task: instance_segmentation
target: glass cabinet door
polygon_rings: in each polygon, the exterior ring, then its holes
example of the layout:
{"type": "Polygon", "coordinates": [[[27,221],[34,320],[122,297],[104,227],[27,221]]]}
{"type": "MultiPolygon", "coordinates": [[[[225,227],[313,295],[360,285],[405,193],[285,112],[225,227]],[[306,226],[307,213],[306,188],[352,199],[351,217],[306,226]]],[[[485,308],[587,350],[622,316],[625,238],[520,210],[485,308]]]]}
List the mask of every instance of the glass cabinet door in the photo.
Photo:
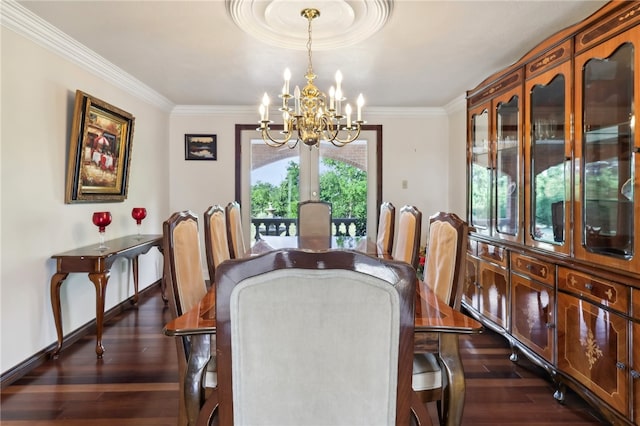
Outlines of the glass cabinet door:
{"type": "Polygon", "coordinates": [[[469,190],[468,196],[469,214],[469,224],[474,227],[476,232],[489,235],[491,232],[491,187],[492,183],[491,178],[491,157],[490,152],[489,113],[487,107],[481,107],[475,112],[470,113],[470,119],[469,128],[471,144],[470,150],[470,165],[468,186],[469,190]]]}
{"type": "Polygon", "coordinates": [[[521,157],[520,150],[521,121],[520,116],[520,95],[510,93],[494,100],[496,123],[496,141],[495,168],[495,195],[496,199],[495,208],[495,224],[497,234],[502,238],[513,240],[519,240],[520,211],[520,186],[519,182],[521,157]]]}
{"type": "Polygon", "coordinates": [[[633,44],[639,39],[640,29],[634,28],[576,58],[576,91],[580,117],[576,117],[576,150],[580,173],[579,202],[575,212],[579,226],[575,253],[578,257],[603,261],[601,256],[605,256],[610,265],[629,269],[640,270],[638,242],[634,240],[634,229],[638,220],[634,212],[637,195],[633,193],[638,164],[633,160],[637,151],[635,137],[637,130],[634,114],[634,105],[638,91],[638,46],[633,44]]]}
{"type": "Polygon", "coordinates": [[[570,199],[570,176],[571,172],[570,153],[570,123],[571,63],[567,62],[526,82],[526,89],[528,118],[526,128],[525,165],[528,185],[525,198],[526,223],[525,242],[530,245],[568,254],[570,247],[570,239],[567,231],[570,227],[571,210],[567,204],[570,199]]]}

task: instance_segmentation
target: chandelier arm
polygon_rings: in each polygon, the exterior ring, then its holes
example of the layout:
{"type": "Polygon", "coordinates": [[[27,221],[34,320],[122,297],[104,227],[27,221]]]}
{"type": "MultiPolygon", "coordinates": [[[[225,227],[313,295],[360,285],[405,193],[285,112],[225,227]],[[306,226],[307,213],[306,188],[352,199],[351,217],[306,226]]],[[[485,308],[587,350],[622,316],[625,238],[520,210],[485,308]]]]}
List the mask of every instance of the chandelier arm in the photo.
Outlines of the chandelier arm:
{"type": "Polygon", "coordinates": [[[359,136],[361,132],[361,126],[358,122],[355,135],[351,133],[352,129],[347,130],[347,134],[345,139],[341,139],[338,137],[339,133],[339,130],[336,134],[336,138],[335,136],[330,142],[336,146],[341,147],[356,140],[359,136]]]}
{"type": "Polygon", "coordinates": [[[273,138],[269,132],[269,127],[264,127],[266,128],[261,129],[263,139],[266,144],[271,147],[280,147],[286,144],[290,141],[293,132],[287,132],[285,138],[280,140],[273,138]]]}

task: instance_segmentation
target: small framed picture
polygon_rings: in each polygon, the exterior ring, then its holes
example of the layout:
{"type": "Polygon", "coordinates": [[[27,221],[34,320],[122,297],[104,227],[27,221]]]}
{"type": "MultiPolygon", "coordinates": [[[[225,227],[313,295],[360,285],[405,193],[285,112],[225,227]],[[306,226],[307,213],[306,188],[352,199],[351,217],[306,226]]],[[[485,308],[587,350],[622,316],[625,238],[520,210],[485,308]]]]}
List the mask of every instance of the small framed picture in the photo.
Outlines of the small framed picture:
{"type": "Polygon", "coordinates": [[[76,93],[68,161],[65,197],[65,203],[94,202],[123,202],[127,195],[131,150],[135,118],[131,114],[77,89],[76,93]]]}
{"type": "Polygon", "coordinates": [[[217,160],[217,139],[216,135],[208,134],[185,134],[185,160],[206,160],[213,161],[217,160]]]}

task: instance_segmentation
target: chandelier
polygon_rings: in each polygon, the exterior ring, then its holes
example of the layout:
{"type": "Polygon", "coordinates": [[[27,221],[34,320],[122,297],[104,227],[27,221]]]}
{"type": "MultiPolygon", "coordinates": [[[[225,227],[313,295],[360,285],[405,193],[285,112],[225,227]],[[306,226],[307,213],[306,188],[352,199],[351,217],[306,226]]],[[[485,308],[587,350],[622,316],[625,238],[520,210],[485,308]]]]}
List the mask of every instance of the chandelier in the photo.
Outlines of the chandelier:
{"type": "Polygon", "coordinates": [[[357,110],[355,120],[352,120],[352,109],[349,104],[345,104],[343,116],[342,106],[345,100],[341,89],[342,77],[340,71],[336,71],[336,87],[330,87],[328,102],[326,94],[320,91],[313,83],[316,76],[313,71],[311,47],[312,35],[312,20],[320,16],[318,9],[306,8],[301,11],[301,16],[308,20],[308,39],[307,43],[308,59],[308,68],[305,76],[307,83],[301,91],[297,85],[292,96],[289,92],[289,86],[291,74],[288,68],[284,71],[284,85],[281,94],[277,96],[282,99],[282,106],[278,109],[282,114],[283,122],[282,139],[274,138],[270,132],[269,108],[270,100],[266,92],[259,108],[260,116],[260,126],[257,130],[261,132],[262,138],[267,145],[274,147],[280,147],[285,145],[292,149],[296,147],[299,141],[310,147],[319,146],[321,140],[327,140],[336,146],[341,147],[357,139],[361,130],[361,125],[365,123],[362,119],[362,107],[365,102],[361,93],[357,100],[357,110]],[[292,97],[294,101],[293,109],[289,104],[292,97]]]}

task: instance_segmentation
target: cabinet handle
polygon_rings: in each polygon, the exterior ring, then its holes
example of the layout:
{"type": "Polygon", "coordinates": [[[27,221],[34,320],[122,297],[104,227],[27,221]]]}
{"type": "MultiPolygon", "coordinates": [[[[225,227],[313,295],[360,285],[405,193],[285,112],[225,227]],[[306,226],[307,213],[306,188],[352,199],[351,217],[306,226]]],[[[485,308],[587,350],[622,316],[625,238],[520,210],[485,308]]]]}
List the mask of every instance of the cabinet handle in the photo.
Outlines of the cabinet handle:
{"type": "Polygon", "coordinates": [[[553,323],[546,323],[546,327],[547,329],[551,329],[555,328],[555,324],[553,323]]]}
{"type": "Polygon", "coordinates": [[[593,288],[593,284],[589,283],[587,283],[586,282],[585,287],[588,290],[592,290],[593,288]]]}
{"type": "Polygon", "coordinates": [[[619,370],[623,370],[626,369],[626,365],[623,363],[618,361],[616,364],[616,366],[619,370]]]}
{"type": "Polygon", "coordinates": [[[631,370],[631,374],[632,378],[638,380],[636,379],[640,379],[640,372],[639,372],[635,370],[631,370]]]}
{"type": "Polygon", "coordinates": [[[533,267],[531,264],[527,264],[526,267],[527,270],[530,271],[534,268],[533,267]]]}
{"type": "Polygon", "coordinates": [[[633,152],[636,153],[640,153],[640,147],[637,147],[633,149],[633,152]]]}

